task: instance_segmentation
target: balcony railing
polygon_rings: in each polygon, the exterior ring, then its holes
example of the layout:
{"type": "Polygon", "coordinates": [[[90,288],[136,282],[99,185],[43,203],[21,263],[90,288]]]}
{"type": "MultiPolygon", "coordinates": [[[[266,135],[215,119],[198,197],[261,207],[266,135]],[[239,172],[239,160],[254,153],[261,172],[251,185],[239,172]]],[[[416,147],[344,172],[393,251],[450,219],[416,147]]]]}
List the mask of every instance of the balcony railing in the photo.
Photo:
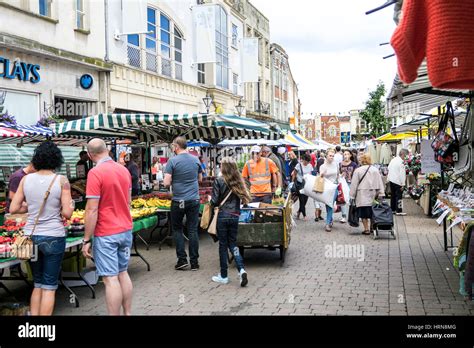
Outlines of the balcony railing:
{"type": "Polygon", "coordinates": [[[263,114],[268,115],[270,114],[270,105],[271,104],[260,101],[254,101],[254,112],[263,114]]]}

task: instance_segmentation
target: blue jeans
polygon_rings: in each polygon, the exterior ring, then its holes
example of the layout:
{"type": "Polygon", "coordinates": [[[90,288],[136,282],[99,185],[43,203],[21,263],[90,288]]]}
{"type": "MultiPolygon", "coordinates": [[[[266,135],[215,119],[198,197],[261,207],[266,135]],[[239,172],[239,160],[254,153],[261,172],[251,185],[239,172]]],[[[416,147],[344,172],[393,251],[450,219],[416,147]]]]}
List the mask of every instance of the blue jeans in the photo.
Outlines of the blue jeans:
{"type": "Polygon", "coordinates": [[[326,224],[329,225],[333,223],[333,213],[334,209],[333,208],[336,201],[338,192],[336,188],[335,194],[333,200],[332,206],[330,206],[326,205],[326,213],[327,211],[326,218],[326,224]]]}
{"type": "Polygon", "coordinates": [[[100,276],[116,276],[120,273],[125,272],[128,268],[133,238],[132,231],[128,231],[108,236],[94,237],[93,242],[93,248],[94,260],[97,270],[97,274],[100,276]]]}
{"type": "Polygon", "coordinates": [[[172,201],[171,210],[171,219],[172,231],[174,235],[174,239],[176,244],[176,252],[178,260],[187,261],[187,255],[185,249],[185,245],[183,233],[183,219],[186,215],[186,225],[188,233],[189,243],[190,264],[198,264],[199,253],[199,242],[198,231],[200,200],[191,200],[189,201],[172,201]]]}
{"type": "Polygon", "coordinates": [[[234,256],[236,266],[238,271],[244,268],[243,259],[236,244],[237,238],[239,217],[223,212],[218,214],[217,227],[217,235],[219,242],[219,252],[221,273],[221,277],[227,278],[228,274],[228,255],[227,250],[229,250],[234,256]]]}
{"type": "Polygon", "coordinates": [[[58,280],[61,270],[62,262],[65,251],[66,241],[66,237],[54,237],[33,235],[32,238],[35,248],[35,253],[34,257],[30,262],[33,278],[35,288],[40,288],[48,290],[56,290],[58,287],[58,280]]]}

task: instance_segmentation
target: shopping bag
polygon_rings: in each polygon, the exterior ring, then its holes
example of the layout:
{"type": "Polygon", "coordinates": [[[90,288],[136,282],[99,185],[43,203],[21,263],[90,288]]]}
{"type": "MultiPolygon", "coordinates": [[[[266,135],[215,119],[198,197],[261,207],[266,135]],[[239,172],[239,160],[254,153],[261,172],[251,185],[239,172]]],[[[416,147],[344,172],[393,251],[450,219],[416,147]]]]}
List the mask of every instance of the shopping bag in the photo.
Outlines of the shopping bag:
{"type": "Polygon", "coordinates": [[[317,176],[314,182],[313,190],[314,192],[323,193],[324,191],[324,178],[319,176],[317,176]]]}
{"type": "Polygon", "coordinates": [[[337,185],[327,179],[323,178],[324,182],[324,191],[321,193],[313,191],[315,180],[318,178],[306,173],[305,178],[305,186],[303,192],[307,196],[312,198],[319,202],[323,203],[329,206],[334,206],[334,200],[335,194],[337,187],[337,185]]]}
{"type": "Polygon", "coordinates": [[[210,223],[211,219],[212,211],[210,203],[208,203],[204,205],[204,207],[203,212],[201,217],[200,226],[203,229],[207,229],[210,223]]]}
{"type": "Polygon", "coordinates": [[[348,213],[348,222],[351,227],[359,227],[359,219],[356,206],[355,201],[351,200],[348,213]]]}
{"type": "Polygon", "coordinates": [[[337,205],[344,205],[346,204],[344,195],[341,182],[340,184],[339,182],[337,189],[337,196],[336,201],[337,205]]]}

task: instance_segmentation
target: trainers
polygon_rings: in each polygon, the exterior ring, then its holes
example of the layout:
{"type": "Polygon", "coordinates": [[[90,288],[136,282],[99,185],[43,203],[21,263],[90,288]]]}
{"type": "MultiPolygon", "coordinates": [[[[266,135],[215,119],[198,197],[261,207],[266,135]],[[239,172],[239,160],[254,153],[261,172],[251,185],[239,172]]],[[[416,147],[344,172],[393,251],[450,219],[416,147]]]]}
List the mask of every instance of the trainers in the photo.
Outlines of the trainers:
{"type": "Polygon", "coordinates": [[[239,271],[239,275],[240,283],[241,287],[245,287],[248,283],[247,272],[243,269],[241,269],[240,273],[239,271]]]}
{"type": "Polygon", "coordinates": [[[397,216],[406,216],[407,214],[408,213],[399,212],[401,213],[396,213],[397,216]]]}
{"type": "Polygon", "coordinates": [[[331,230],[332,230],[330,225],[326,225],[325,230],[327,232],[331,232],[331,230]]]}
{"type": "Polygon", "coordinates": [[[341,224],[342,223],[346,223],[347,221],[344,217],[339,220],[341,224]]]}
{"type": "Polygon", "coordinates": [[[177,264],[175,266],[175,270],[183,270],[190,265],[189,264],[187,261],[188,260],[179,260],[177,264]]]}
{"type": "Polygon", "coordinates": [[[228,277],[224,278],[223,279],[219,273],[217,276],[213,276],[212,279],[213,282],[224,284],[228,284],[229,282],[229,281],[228,277]]]}
{"type": "Polygon", "coordinates": [[[196,271],[199,270],[199,266],[200,268],[199,264],[195,263],[196,264],[191,264],[191,269],[192,271],[196,271]]]}

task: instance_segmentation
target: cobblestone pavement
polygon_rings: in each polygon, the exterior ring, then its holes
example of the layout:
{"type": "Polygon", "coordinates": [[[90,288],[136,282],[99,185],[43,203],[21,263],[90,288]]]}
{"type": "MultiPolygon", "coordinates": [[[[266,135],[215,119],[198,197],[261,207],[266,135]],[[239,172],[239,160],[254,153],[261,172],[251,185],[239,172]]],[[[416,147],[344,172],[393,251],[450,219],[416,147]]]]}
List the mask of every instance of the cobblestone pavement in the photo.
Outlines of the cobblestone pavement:
{"type": "MultiPolygon", "coordinates": [[[[151,271],[147,272],[145,265],[139,258],[133,256],[129,271],[134,284],[133,313],[139,315],[381,315],[471,315],[474,311],[474,306],[466,303],[458,293],[459,277],[451,262],[452,252],[444,253],[442,230],[434,220],[427,218],[413,202],[406,201],[407,217],[396,217],[397,240],[384,239],[374,240],[370,237],[361,235],[359,230],[336,222],[332,233],[324,232],[324,222],[297,221],[298,226],[294,229],[285,264],[280,266],[278,251],[258,250],[246,250],[245,263],[249,276],[249,285],[245,288],[240,288],[236,271],[233,267],[229,273],[231,281],[227,286],[212,283],[211,278],[218,270],[218,259],[217,246],[205,235],[201,235],[200,254],[201,269],[196,272],[174,270],[175,258],[174,248],[164,245],[160,252],[155,244],[147,252],[142,244],[138,247],[151,264],[151,271]],[[340,245],[354,245],[364,249],[364,261],[359,257],[329,257],[328,248],[335,244],[340,245]]],[[[55,315],[106,315],[103,282],[96,286],[98,299],[91,299],[89,290],[85,288],[77,289],[81,301],[78,309],[67,302],[68,294],[63,288],[58,291],[55,315]]]]}

